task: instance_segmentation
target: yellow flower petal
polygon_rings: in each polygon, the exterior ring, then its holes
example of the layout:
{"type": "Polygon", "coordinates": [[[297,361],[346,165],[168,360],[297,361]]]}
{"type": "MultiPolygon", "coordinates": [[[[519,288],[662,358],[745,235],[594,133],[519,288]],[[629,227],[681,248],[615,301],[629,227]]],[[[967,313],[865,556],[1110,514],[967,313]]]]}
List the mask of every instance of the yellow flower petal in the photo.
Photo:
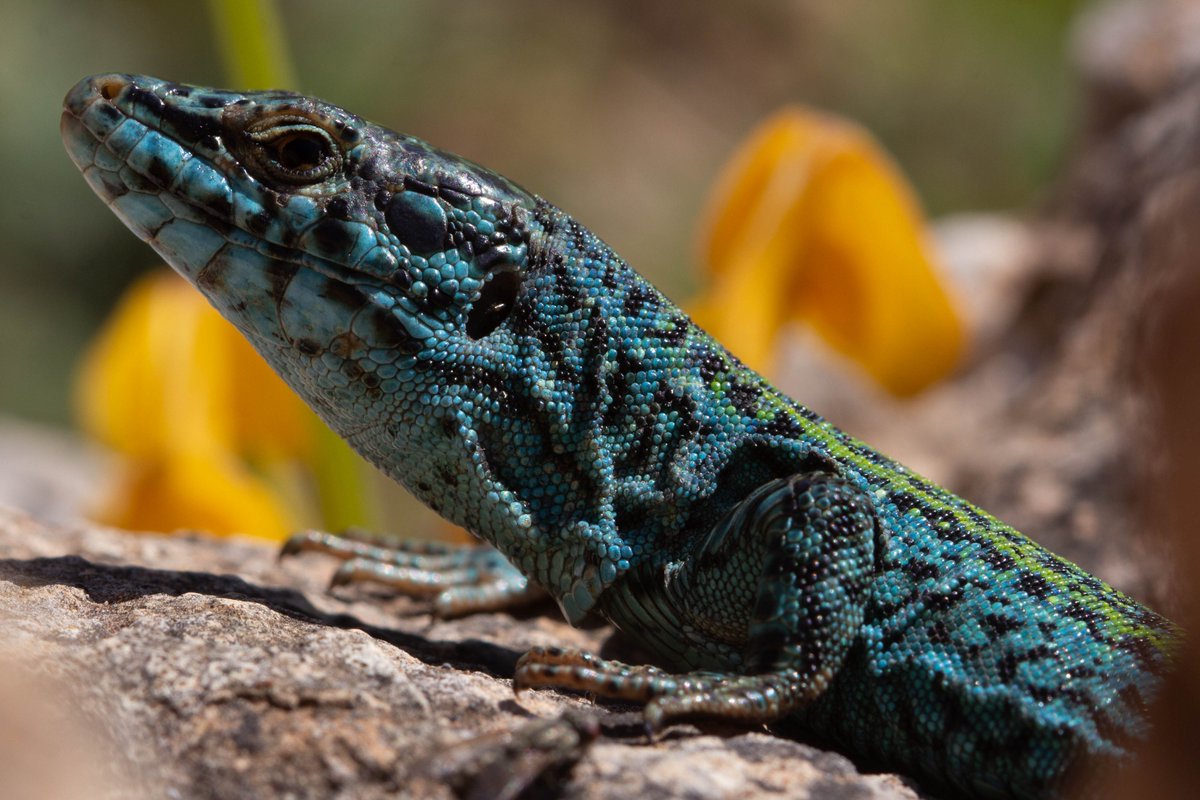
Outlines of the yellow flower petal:
{"type": "Polygon", "coordinates": [[[269,486],[251,474],[234,458],[220,454],[171,452],[162,456],[128,460],[115,490],[94,517],[104,523],[130,530],[149,531],[200,530],[220,535],[243,534],[281,540],[297,527],[269,486]]]}
{"type": "Polygon", "coordinates": [[[313,452],[313,426],[322,424],[315,415],[268,365],[236,328],[220,318],[216,311],[209,309],[221,324],[221,334],[229,366],[228,401],[234,429],[234,439],[239,450],[255,460],[297,459],[310,462],[313,452]]]}
{"type": "Polygon", "coordinates": [[[126,454],[148,456],[174,450],[231,449],[233,429],[230,410],[222,400],[227,393],[227,356],[223,347],[216,345],[219,324],[224,324],[196,292],[173,273],[163,270],[147,274],[131,287],[85,357],[77,387],[79,415],[85,430],[110,446],[126,454]]]}
{"type": "Polygon", "coordinates": [[[768,368],[780,328],[788,321],[805,320],[835,349],[857,362],[888,391],[898,395],[914,394],[947,374],[956,364],[964,345],[963,329],[925,244],[922,217],[912,193],[892,163],[867,133],[850,123],[801,109],[788,109],[767,121],[734,156],[715,190],[701,254],[710,279],[708,291],[695,303],[693,317],[747,363],[758,369],[768,368]]]}
{"type": "Polygon", "coordinates": [[[85,430],[125,455],[124,475],[99,517],[108,523],[132,529],[201,529],[219,533],[241,532],[270,537],[284,536],[292,526],[282,498],[299,501],[294,463],[312,452],[312,414],[267,366],[232,325],[222,319],[200,294],[170,271],[160,270],[147,275],[132,285],[85,358],[78,384],[79,413],[85,430]]]}
{"type": "Polygon", "coordinates": [[[307,457],[311,452],[311,413],[288,387],[278,378],[234,327],[221,318],[200,294],[171,271],[160,270],[148,274],[132,285],[85,358],[78,387],[78,403],[85,430],[117,449],[132,455],[209,448],[248,454],[256,458],[307,457]]]}

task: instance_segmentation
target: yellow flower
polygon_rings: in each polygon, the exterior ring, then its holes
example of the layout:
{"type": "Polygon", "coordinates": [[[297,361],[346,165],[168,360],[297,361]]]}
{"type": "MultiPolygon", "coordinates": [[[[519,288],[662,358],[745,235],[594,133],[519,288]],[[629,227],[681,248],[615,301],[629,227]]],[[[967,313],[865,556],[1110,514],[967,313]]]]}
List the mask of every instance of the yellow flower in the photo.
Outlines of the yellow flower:
{"type": "Polygon", "coordinates": [[[97,521],[130,530],[147,531],[199,530],[219,535],[244,534],[279,540],[297,529],[292,517],[270,485],[229,454],[212,453],[167,452],[160,454],[128,459],[123,465],[116,483],[105,502],[93,515],[97,521]]]}
{"type": "Polygon", "coordinates": [[[831,346],[857,363],[882,386],[895,395],[912,395],[946,375],[956,364],[965,343],[962,328],[925,243],[922,217],[916,200],[892,162],[866,132],[851,123],[799,108],[788,109],[773,116],[751,135],[729,163],[715,189],[703,235],[702,259],[710,284],[692,308],[695,320],[755,369],[769,369],[777,333],[787,322],[804,321],[831,346]]]}
{"type": "Polygon", "coordinates": [[[202,529],[221,534],[244,533],[280,539],[296,528],[288,507],[295,507],[296,497],[281,497],[290,466],[311,458],[313,421],[297,397],[274,375],[241,335],[211,308],[199,293],[170,271],[160,270],[146,275],[131,288],[84,360],[78,386],[78,408],[84,429],[119,452],[125,460],[117,486],[97,517],[108,524],[136,530],[202,529]]]}

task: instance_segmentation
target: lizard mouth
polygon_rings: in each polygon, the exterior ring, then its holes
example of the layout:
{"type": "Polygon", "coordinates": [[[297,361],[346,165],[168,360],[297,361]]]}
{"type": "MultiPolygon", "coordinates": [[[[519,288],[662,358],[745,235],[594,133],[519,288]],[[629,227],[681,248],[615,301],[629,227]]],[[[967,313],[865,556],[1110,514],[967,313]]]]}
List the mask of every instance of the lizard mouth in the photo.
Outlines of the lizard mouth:
{"type": "Polygon", "coordinates": [[[160,190],[128,163],[131,153],[150,132],[150,128],[129,116],[112,101],[132,83],[126,76],[106,75],[83,79],[66,96],[60,123],[60,131],[68,154],[93,190],[138,237],[149,242],[158,226],[150,223],[152,218],[165,222],[170,210],[158,199],[160,190]]]}
{"type": "Polygon", "coordinates": [[[192,281],[237,229],[237,194],[223,173],[221,159],[232,161],[215,136],[207,154],[195,146],[187,146],[162,129],[169,106],[157,93],[162,89],[183,95],[192,88],[127,75],[109,74],[82,79],[66,96],[59,127],[67,152],[89,185],[123,223],[140,238],[153,246],[175,269],[192,281]]]}

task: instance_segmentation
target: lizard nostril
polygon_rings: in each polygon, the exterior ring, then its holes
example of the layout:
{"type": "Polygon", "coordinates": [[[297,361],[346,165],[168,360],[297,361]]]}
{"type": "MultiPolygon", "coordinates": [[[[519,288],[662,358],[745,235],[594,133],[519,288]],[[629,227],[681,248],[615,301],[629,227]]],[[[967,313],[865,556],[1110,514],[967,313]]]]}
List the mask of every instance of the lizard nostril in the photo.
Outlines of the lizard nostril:
{"type": "Polygon", "coordinates": [[[115,98],[124,87],[128,85],[128,81],[116,76],[106,76],[97,81],[97,90],[102,98],[106,100],[111,100],[115,98]]]}

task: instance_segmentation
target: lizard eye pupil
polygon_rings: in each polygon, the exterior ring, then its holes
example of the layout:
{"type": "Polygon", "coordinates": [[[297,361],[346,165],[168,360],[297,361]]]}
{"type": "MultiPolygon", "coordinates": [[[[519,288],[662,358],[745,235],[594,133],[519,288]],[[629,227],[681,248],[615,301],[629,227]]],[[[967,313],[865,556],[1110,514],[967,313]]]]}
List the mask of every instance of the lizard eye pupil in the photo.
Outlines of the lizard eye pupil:
{"type": "Polygon", "coordinates": [[[328,154],[325,141],[317,135],[306,133],[294,133],[283,136],[271,143],[277,161],[286,169],[296,171],[306,171],[319,167],[328,154]]]}
{"type": "Polygon", "coordinates": [[[473,305],[468,315],[466,326],[466,332],[471,339],[476,340],[483,338],[493,331],[509,316],[520,288],[520,278],[515,271],[495,272],[481,289],[480,297],[473,305]]]}

